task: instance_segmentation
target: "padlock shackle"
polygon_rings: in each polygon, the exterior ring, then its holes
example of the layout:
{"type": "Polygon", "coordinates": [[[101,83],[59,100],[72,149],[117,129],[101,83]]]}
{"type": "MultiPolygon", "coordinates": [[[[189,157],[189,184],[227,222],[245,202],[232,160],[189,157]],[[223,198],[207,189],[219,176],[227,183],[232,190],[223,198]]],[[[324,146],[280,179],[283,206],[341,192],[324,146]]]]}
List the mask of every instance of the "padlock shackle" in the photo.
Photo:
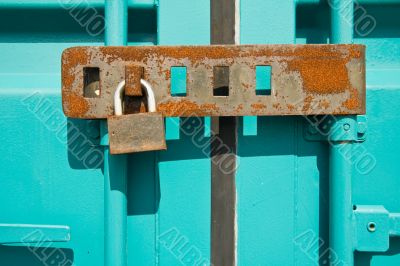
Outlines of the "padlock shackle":
{"type": "Polygon", "coordinates": [[[114,114],[118,116],[122,115],[123,113],[123,97],[125,89],[125,80],[124,80],[120,82],[117,87],[114,94],[114,114]]]}
{"type": "MultiPolygon", "coordinates": [[[[125,88],[125,79],[118,84],[118,85],[115,91],[114,96],[114,114],[118,116],[122,115],[123,113],[123,99],[125,88]]],[[[156,105],[155,96],[152,88],[150,84],[146,80],[142,79],[140,81],[142,86],[144,89],[145,94],[147,98],[148,110],[148,112],[156,112],[156,105]]]]}
{"type": "Polygon", "coordinates": [[[143,86],[146,96],[147,96],[148,112],[156,112],[156,104],[155,97],[153,89],[150,84],[150,83],[143,79],[141,79],[141,85],[143,86]]]}

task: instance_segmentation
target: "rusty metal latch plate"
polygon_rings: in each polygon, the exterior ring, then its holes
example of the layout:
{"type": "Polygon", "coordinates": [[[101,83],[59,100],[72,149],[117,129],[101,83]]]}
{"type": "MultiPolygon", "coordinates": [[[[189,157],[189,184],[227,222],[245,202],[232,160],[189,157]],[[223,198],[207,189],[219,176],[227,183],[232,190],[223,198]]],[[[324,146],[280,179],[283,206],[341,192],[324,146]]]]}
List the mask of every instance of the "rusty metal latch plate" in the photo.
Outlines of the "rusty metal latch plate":
{"type": "Polygon", "coordinates": [[[365,81],[365,46],[361,45],[252,45],[228,46],[182,46],[170,47],[156,46],[134,47],[76,47],[65,50],[62,57],[62,91],[63,109],[66,116],[74,118],[93,119],[106,118],[113,115],[113,95],[117,84],[122,80],[126,80],[126,92],[132,100],[126,107],[127,113],[146,112],[144,108],[133,108],[135,101],[140,101],[140,90],[138,86],[140,78],[146,79],[153,86],[158,110],[164,117],[177,116],[222,116],[277,115],[364,114],[366,86],[365,81]],[[185,66],[187,70],[187,87],[186,96],[171,96],[171,69],[175,66],[185,66]],[[213,96],[214,82],[214,67],[229,67],[229,96],[213,96]],[[256,95],[256,66],[271,66],[271,95],[256,95]],[[84,87],[88,84],[86,69],[98,69],[96,84],[98,92],[88,96],[84,94],[84,87]]]}

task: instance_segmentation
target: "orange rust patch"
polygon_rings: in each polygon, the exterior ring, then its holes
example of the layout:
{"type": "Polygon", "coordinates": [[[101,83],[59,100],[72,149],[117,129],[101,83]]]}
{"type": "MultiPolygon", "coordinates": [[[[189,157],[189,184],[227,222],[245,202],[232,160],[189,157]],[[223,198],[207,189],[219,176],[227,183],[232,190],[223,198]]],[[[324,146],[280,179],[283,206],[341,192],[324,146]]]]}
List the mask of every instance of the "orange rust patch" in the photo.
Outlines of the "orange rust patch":
{"type": "Polygon", "coordinates": [[[243,108],[243,104],[239,104],[236,108],[235,110],[236,112],[240,112],[243,108]]]}
{"type": "Polygon", "coordinates": [[[125,78],[126,82],[125,89],[125,95],[134,96],[141,96],[143,95],[141,85],[140,79],[143,77],[144,68],[133,65],[127,65],[125,68],[125,78]]]}
{"type": "Polygon", "coordinates": [[[75,76],[70,73],[71,70],[78,66],[83,66],[88,64],[89,62],[88,50],[86,48],[82,47],[78,47],[74,48],[70,48],[65,50],[62,55],[62,84],[63,88],[66,88],[71,89],[70,87],[72,86],[74,79],[75,81],[75,76]]]}
{"type": "Polygon", "coordinates": [[[365,46],[361,45],[342,44],[340,45],[329,45],[319,46],[319,49],[315,49],[314,45],[301,45],[296,48],[296,55],[298,56],[314,58],[320,58],[324,57],[326,58],[333,57],[337,57],[349,60],[351,58],[362,58],[365,53],[365,46]]]}
{"type": "Polygon", "coordinates": [[[358,92],[357,89],[353,88],[351,91],[350,96],[350,98],[343,102],[342,106],[350,110],[354,110],[360,107],[360,103],[361,104],[358,96],[358,92]]]}
{"type": "Polygon", "coordinates": [[[289,111],[291,111],[295,110],[295,106],[292,104],[287,104],[287,109],[288,107],[289,111]]]}
{"type": "Polygon", "coordinates": [[[329,108],[330,104],[330,102],[328,100],[324,99],[320,101],[319,104],[320,108],[324,108],[325,109],[329,108]]]}
{"type": "Polygon", "coordinates": [[[311,95],[309,95],[304,99],[303,112],[308,112],[310,109],[313,98],[311,95]]]}
{"type": "Polygon", "coordinates": [[[365,57],[365,46],[349,46],[350,53],[350,57],[355,58],[361,58],[365,57]]]}
{"type": "Polygon", "coordinates": [[[288,68],[292,71],[299,71],[303,81],[304,90],[308,92],[323,94],[334,94],[343,92],[351,86],[348,71],[346,67],[347,59],[337,59],[335,60],[331,59],[327,60],[321,59],[314,59],[312,60],[295,60],[288,62],[288,68]]]}
{"type": "Polygon", "coordinates": [[[176,102],[161,103],[157,105],[157,110],[163,113],[164,116],[179,116],[183,117],[188,116],[207,116],[212,114],[218,112],[219,108],[214,104],[203,104],[199,105],[189,100],[184,99],[176,102]]]}
{"type": "Polygon", "coordinates": [[[75,117],[80,117],[85,115],[85,114],[89,109],[89,105],[87,101],[81,96],[78,95],[74,93],[71,93],[63,92],[62,96],[63,98],[63,104],[65,112],[68,116],[75,117]]]}
{"type": "Polygon", "coordinates": [[[267,107],[265,104],[253,103],[255,104],[251,104],[251,107],[256,111],[258,111],[267,107]]]}

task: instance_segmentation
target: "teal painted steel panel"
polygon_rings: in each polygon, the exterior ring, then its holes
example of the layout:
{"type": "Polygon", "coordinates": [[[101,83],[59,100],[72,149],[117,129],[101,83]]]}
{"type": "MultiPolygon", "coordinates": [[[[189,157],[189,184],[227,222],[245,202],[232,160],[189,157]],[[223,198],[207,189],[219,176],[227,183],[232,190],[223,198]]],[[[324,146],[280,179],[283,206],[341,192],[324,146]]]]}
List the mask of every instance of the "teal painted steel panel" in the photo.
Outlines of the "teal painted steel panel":
{"type": "MultiPolygon", "coordinates": [[[[297,189],[299,177],[297,169],[301,166],[298,160],[298,144],[297,140],[301,138],[297,118],[280,117],[266,118],[260,117],[251,119],[245,118],[244,123],[239,129],[238,148],[239,166],[237,172],[237,192],[238,204],[237,208],[238,224],[238,265],[245,265],[250,261],[255,265],[266,265],[267,261],[270,265],[290,265],[297,260],[293,241],[297,232],[297,214],[299,202],[297,189]],[[254,128],[253,133],[249,136],[247,127],[254,128]]],[[[241,22],[240,26],[241,44],[278,43],[293,43],[295,38],[295,2],[290,0],[280,1],[259,1],[241,0],[241,22]]]]}
{"type": "MultiPolygon", "coordinates": [[[[5,156],[0,160],[1,174],[0,182],[1,196],[1,210],[0,219],[2,223],[61,224],[68,225],[71,229],[71,241],[67,243],[50,244],[46,243],[44,247],[51,246],[47,250],[43,248],[33,252],[25,247],[16,247],[0,246],[0,256],[2,265],[41,265],[50,259],[55,246],[61,250],[66,257],[65,261],[72,260],[78,265],[102,264],[103,245],[102,241],[103,231],[102,175],[100,168],[87,170],[79,158],[67,153],[67,127],[85,132],[85,124],[79,121],[73,121],[68,124],[61,111],[59,90],[41,89],[36,90],[36,94],[31,95],[35,90],[10,89],[5,93],[6,88],[2,88],[0,104],[2,110],[7,110],[8,115],[3,113],[1,121],[12,126],[2,127],[0,135],[2,139],[7,140],[7,145],[2,145],[0,150],[5,156]],[[47,121],[49,112],[54,113],[51,119],[47,121]],[[58,113],[62,119],[57,119],[58,113]]],[[[89,147],[85,145],[81,152],[89,147]]],[[[43,234],[43,238],[51,237],[43,234]]]]}
{"type": "MultiPolygon", "coordinates": [[[[157,158],[160,186],[160,204],[157,216],[158,224],[157,239],[158,243],[159,261],[160,265],[178,265],[182,263],[186,265],[193,265],[199,263],[209,264],[210,258],[210,219],[211,212],[210,208],[211,194],[211,162],[209,156],[209,145],[207,140],[192,141],[192,135],[184,134],[185,123],[191,123],[190,120],[182,119],[179,124],[179,119],[172,119],[174,126],[167,128],[167,139],[170,134],[175,135],[179,130],[179,139],[167,140],[168,151],[159,152],[157,158]],[[192,254],[195,259],[191,261],[192,254]]],[[[210,41],[210,2],[201,0],[189,1],[172,0],[170,1],[160,1],[158,11],[158,44],[162,45],[193,44],[209,45],[210,41]]],[[[203,132],[205,127],[199,126],[203,132]]]]}

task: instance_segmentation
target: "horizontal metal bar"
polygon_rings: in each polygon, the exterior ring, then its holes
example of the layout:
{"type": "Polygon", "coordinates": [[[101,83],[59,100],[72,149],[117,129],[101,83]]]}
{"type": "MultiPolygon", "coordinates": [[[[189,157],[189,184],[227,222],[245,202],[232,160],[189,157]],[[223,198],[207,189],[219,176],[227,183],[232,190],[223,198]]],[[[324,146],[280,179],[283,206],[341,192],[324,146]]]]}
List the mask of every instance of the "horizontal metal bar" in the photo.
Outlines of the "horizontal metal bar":
{"type": "MultiPolygon", "coordinates": [[[[90,119],[106,118],[114,114],[113,97],[116,87],[125,77],[125,68],[129,66],[143,67],[144,78],[153,86],[158,110],[165,116],[235,116],[258,115],[301,115],[324,114],[365,114],[365,47],[361,45],[249,45],[241,46],[220,46],[171,46],[167,47],[157,46],[127,47],[76,47],[65,50],[62,59],[62,82],[63,110],[68,117],[90,119]],[[171,96],[171,69],[175,66],[186,66],[186,96],[171,96]],[[256,66],[271,66],[270,83],[271,91],[270,95],[257,95],[256,90],[256,66]],[[220,86],[227,86],[214,81],[215,71],[222,67],[229,69],[226,71],[229,93],[226,97],[215,94],[220,86]],[[83,96],[87,87],[96,89],[100,95],[93,98],[83,96]],[[88,74],[96,70],[95,81],[88,74]]],[[[139,97],[126,97],[126,113],[145,112],[144,104],[139,97]]],[[[136,82],[130,76],[126,82],[136,82]]]]}
{"type": "MultiPolygon", "coordinates": [[[[362,5],[365,4],[400,4],[400,0],[356,0],[355,3],[358,4],[362,5]]],[[[316,4],[325,3],[328,1],[324,0],[296,0],[298,5],[299,3],[300,5],[305,4],[316,4]]]]}
{"type": "Polygon", "coordinates": [[[53,242],[68,242],[70,239],[70,229],[68,226],[48,225],[42,225],[20,224],[0,224],[0,244],[30,243],[53,242]]]}
{"type": "MultiPolygon", "coordinates": [[[[93,0],[89,1],[75,0],[17,0],[2,0],[0,3],[0,9],[8,8],[11,9],[53,9],[62,8],[69,9],[75,6],[87,7],[98,8],[104,8],[104,0],[93,0]]],[[[140,9],[150,9],[154,8],[156,4],[154,0],[127,0],[129,8],[140,9]]]]}

